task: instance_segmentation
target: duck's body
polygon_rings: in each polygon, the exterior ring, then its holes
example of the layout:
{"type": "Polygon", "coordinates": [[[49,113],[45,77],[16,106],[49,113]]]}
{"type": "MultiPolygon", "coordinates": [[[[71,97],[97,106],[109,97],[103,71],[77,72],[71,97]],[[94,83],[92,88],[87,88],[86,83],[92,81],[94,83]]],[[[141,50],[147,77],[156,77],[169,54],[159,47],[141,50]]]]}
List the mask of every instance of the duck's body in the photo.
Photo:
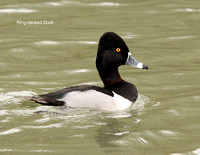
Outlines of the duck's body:
{"type": "Polygon", "coordinates": [[[136,61],[129,52],[128,48],[122,38],[116,34],[112,32],[107,32],[100,38],[96,62],[96,66],[100,76],[104,84],[104,87],[93,86],[87,85],[75,86],[62,89],[55,92],[50,93],[37,96],[30,97],[26,97],[26,99],[29,99],[41,104],[46,105],[57,106],[80,107],[85,107],[98,109],[110,111],[115,111],[124,110],[128,108],[137,98],[138,94],[136,87],[132,84],[125,81],[121,78],[118,71],[118,66],[128,64],[140,68],[147,69],[149,68],[145,65],[136,61]]]}
{"type": "Polygon", "coordinates": [[[111,111],[117,111],[127,109],[137,98],[137,90],[135,86],[134,85],[124,81],[121,81],[110,87],[112,88],[102,88],[97,86],[87,85],[83,85],[70,87],[50,93],[37,96],[30,97],[26,98],[36,102],[44,105],[55,106],[79,107],[87,107],[104,110],[111,111]],[[126,90],[127,92],[125,93],[122,91],[126,90]]]}

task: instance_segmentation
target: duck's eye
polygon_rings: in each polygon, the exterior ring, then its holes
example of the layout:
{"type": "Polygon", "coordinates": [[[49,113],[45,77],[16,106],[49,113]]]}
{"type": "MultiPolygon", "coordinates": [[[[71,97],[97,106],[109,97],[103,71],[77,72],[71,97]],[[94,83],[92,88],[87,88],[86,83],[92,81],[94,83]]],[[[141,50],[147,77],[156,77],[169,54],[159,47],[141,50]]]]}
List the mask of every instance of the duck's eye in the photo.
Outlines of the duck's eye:
{"type": "Polygon", "coordinates": [[[121,52],[121,49],[120,48],[116,48],[116,52],[121,52]]]}

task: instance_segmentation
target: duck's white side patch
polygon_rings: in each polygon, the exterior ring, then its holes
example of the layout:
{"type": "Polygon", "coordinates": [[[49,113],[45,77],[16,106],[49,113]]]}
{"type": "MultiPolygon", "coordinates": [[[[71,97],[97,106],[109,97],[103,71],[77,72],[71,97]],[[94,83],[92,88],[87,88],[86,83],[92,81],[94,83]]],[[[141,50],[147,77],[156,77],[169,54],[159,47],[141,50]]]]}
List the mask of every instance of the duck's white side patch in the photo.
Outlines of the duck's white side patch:
{"type": "Polygon", "coordinates": [[[111,92],[113,92],[115,101],[116,101],[119,108],[120,109],[122,110],[126,109],[131,106],[132,102],[125,98],[119,95],[113,91],[111,92]]]}
{"type": "Polygon", "coordinates": [[[132,103],[132,102],[119,95],[114,92],[114,97],[107,95],[103,93],[99,92],[95,90],[88,90],[88,91],[81,92],[83,91],[77,91],[71,92],[67,94],[61,99],[58,100],[60,101],[64,101],[66,105],[66,106],[73,107],[85,107],[104,110],[111,111],[115,111],[124,110],[128,108],[132,103]]]}

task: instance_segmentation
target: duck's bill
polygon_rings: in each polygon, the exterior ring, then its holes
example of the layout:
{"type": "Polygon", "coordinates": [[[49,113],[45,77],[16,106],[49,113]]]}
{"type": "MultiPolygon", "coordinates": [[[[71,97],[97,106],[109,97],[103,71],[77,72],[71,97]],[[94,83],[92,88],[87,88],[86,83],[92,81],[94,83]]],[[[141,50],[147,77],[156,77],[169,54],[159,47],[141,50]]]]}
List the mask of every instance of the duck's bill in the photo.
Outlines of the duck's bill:
{"type": "Polygon", "coordinates": [[[132,57],[131,53],[129,51],[128,55],[127,60],[125,64],[128,65],[135,66],[133,67],[144,69],[148,69],[148,65],[147,67],[146,65],[142,63],[137,61],[136,59],[132,57]]]}

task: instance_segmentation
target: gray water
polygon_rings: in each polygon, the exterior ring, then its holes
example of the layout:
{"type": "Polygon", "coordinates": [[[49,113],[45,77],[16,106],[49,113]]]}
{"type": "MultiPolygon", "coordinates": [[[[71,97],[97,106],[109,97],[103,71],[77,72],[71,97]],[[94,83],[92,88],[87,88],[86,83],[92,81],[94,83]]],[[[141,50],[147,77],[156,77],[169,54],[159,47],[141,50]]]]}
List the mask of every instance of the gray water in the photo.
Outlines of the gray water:
{"type": "Polygon", "coordinates": [[[200,63],[200,0],[168,0],[164,1],[160,0],[138,1],[134,0],[114,1],[107,2],[98,0],[66,1],[67,0],[41,1],[31,0],[27,1],[1,0],[0,5],[0,154],[17,154],[38,153],[65,154],[171,154],[200,154],[200,98],[199,89],[200,83],[199,79],[200,75],[199,69],[200,63]],[[41,106],[30,101],[24,100],[20,97],[50,92],[73,85],[82,84],[89,84],[103,86],[95,67],[96,51],[99,38],[106,31],[113,31],[123,37],[134,57],[149,66],[148,71],[125,66],[120,67],[120,72],[123,79],[135,84],[139,92],[139,98],[130,110],[119,112],[108,112],[91,109],[69,109],[41,106]]]}

